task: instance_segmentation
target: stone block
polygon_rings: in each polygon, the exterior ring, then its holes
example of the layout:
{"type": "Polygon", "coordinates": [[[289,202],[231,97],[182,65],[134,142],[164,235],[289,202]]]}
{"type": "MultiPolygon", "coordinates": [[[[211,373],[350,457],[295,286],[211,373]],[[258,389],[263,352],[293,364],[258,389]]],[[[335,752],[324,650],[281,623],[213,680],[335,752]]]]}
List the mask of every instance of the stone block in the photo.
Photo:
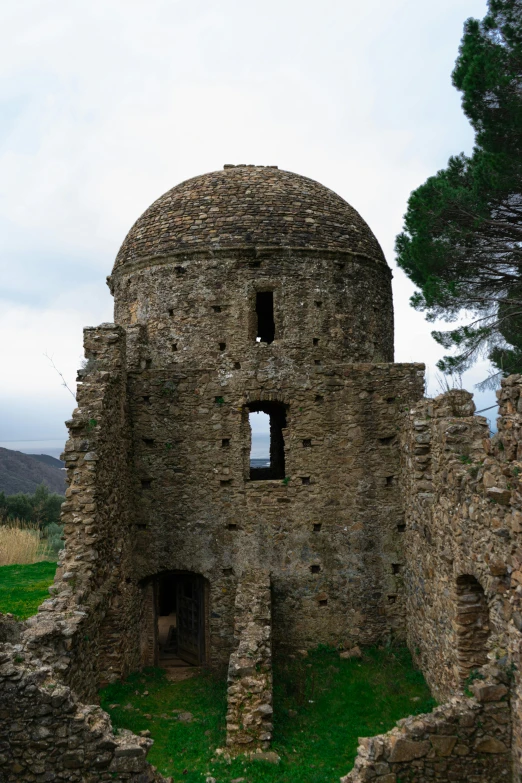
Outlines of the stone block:
{"type": "Polygon", "coordinates": [[[421,758],[427,755],[431,747],[430,741],[415,741],[401,737],[390,737],[391,752],[389,753],[388,760],[391,763],[401,763],[410,761],[421,758]]]}
{"type": "Polygon", "coordinates": [[[452,753],[454,748],[457,743],[457,736],[431,735],[429,738],[436,755],[442,757],[450,756],[452,753]]]}

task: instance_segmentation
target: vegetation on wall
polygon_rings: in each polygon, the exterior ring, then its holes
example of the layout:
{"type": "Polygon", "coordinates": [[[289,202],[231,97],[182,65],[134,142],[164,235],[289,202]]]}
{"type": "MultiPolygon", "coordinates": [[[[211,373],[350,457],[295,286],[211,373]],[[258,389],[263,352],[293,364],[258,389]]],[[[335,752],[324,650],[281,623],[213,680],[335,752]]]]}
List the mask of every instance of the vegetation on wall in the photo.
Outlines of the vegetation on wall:
{"type": "Polygon", "coordinates": [[[458,58],[452,76],[454,86],[462,93],[462,106],[475,131],[475,144],[471,157],[462,153],[450,159],[446,168],[431,177],[411,194],[405,219],[404,230],[397,238],[396,245],[399,265],[419,288],[411,300],[414,307],[425,312],[429,321],[438,318],[451,321],[462,315],[470,316],[468,323],[446,331],[435,331],[431,333],[443,347],[454,350],[439,362],[439,369],[447,373],[459,373],[467,368],[481,355],[487,355],[498,369],[496,376],[522,371],[522,10],[520,0],[489,0],[487,16],[481,21],[470,19],[466,22],[458,58]]]}

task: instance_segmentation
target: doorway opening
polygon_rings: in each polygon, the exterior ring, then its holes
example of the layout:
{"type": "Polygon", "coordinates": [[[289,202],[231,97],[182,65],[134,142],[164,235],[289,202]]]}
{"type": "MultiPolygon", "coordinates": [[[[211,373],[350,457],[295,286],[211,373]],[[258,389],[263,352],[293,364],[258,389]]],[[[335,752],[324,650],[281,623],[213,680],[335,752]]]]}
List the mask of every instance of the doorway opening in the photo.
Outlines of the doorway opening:
{"type": "Polygon", "coordinates": [[[285,479],[285,451],[283,430],[286,426],[286,412],[287,406],[282,403],[270,401],[261,401],[251,403],[247,406],[251,431],[250,480],[262,480],[285,479]],[[263,457],[262,461],[255,457],[260,439],[260,433],[256,433],[257,425],[256,418],[259,413],[265,414],[269,421],[269,432],[264,434],[269,436],[269,444],[265,443],[264,448],[267,453],[267,458],[263,457]]]}
{"type": "Polygon", "coordinates": [[[193,665],[197,666],[204,665],[206,658],[205,630],[206,604],[205,595],[206,587],[204,578],[196,574],[184,572],[167,572],[156,578],[155,593],[157,636],[157,657],[159,666],[166,667],[193,665]]]}
{"type": "Polygon", "coordinates": [[[272,343],[275,338],[274,305],[273,296],[273,291],[258,291],[256,295],[257,332],[256,341],[259,342],[272,343]]]}

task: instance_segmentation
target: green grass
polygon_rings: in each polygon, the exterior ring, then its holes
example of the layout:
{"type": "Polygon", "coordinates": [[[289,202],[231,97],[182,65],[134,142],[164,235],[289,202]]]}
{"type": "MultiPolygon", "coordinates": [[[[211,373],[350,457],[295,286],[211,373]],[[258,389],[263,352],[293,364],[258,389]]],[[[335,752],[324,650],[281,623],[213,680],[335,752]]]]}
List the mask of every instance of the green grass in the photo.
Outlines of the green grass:
{"type": "Polygon", "coordinates": [[[56,569],[56,562],[43,561],[26,565],[12,565],[0,567],[0,613],[11,613],[20,619],[25,619],[35,614],[39,605],[49,596],[48,587],[53,581],[56,569]]]}
{"type": "Polygon", "coordinates": [[[225,746],[226,683],[209,673],[178,683],[168,682],[162,670],[151,669],[130,676],[126,682],[112,684],[101,691],[101,704],[111,715],[115,727],[132,729],[135,733],[148,728],[155,743],[148,758],[164,775],[172,775],[175,782],[203,783],[208,775],[223,783],[242,777],[248,783],[332,783],[352,768],[359,736],[370,736],[388,731],[399,718],[432,710],[435,704],[420,672],[413,669],[409,652],[404,648],[382,650],[366,649],[364,660],[341,660],[336,650],[318,649],[304,658],[276,660],[274,670],[274,735],[273,748],[282,758],[278,766],[263,762],[246,762],[240,758],[230,763],[214,756],[214,749],[225,746]],[[179,722],[176,711],[192,712],[194,719],[189,723],[179,722]]]}

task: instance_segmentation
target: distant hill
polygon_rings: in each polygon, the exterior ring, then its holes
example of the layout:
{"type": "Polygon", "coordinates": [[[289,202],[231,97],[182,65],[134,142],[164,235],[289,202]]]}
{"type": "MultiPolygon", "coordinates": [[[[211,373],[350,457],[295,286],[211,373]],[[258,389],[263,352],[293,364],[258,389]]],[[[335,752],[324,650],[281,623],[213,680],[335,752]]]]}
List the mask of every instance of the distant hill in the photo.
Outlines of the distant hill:
{"type": "Polygon", "coordinates": [[[58,459],[47,454],[33,454],[29,455],[25,455],[54,467],[60,469],[64,467],[64,463],[58,459]]]}
{"type": "Polygon", "coordinates": [[[8,494],[14,494],[22,492],[32,494],[41,483],[45,483],[51,491],[60,494],[64,494],[66,486],[65,481],[65,471],[61,470],[62,464],[59,460],[47,455],[30,455],[0,447],[0,490],[8,494]]]}

